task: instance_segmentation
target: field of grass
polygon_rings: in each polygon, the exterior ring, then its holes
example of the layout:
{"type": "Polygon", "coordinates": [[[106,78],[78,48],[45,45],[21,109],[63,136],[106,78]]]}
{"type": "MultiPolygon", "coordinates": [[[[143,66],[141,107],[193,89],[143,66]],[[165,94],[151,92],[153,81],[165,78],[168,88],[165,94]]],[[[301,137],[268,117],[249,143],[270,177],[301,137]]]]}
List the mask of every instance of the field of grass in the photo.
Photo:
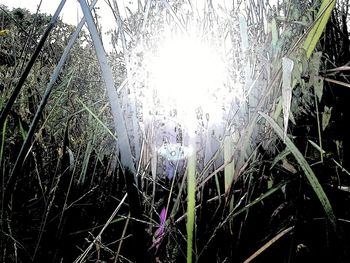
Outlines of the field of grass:
{"type": "Polygon", "coordinates": [[[350,262],[350,174],[349,115],[350,83],[348,74],[350,57],[349,19],[348,0],[275,1],[235,0],[229,5],[214,1],[156,0],[138,1],[138,11],[126,10],[126,17],[120,15],[119,1],[106,0],[114,15],[116,30],[109,32],[112,50],[106,53],[101,38],[100,12],[93,8],[97,1],[79,0],[84,17],[76,28],[57,19],[65,1],[61,3],[53,17],[19,8],[11,10],[0,4],[0,206],[0,262],[314,262],[350,262]]]}

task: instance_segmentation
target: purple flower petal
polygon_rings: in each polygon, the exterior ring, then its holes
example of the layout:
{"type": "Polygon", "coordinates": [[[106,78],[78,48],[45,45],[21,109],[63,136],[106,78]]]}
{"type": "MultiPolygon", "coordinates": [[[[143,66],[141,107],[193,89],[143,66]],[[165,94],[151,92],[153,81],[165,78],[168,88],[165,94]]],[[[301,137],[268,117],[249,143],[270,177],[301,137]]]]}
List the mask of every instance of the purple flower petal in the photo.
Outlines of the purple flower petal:
{"type": "Polygon", "coordinates": [[[156,252],[157,251],[163,238],[165,234],[165,227],[167,212],[166,208],[164,207],[161,211],[160,216],[159,214],[160,219],[160,223],[158,229],[155,231],[153,240],[153,244],[151,248],[154,247],[156,248],[156,252]]]}
{"type": "Polygon", "coordinates": [[[167,212],[166,208],[165,207],[161,210],[160,217],[160,224],[163,225],[164,225],[166,220],[167,212]]]}

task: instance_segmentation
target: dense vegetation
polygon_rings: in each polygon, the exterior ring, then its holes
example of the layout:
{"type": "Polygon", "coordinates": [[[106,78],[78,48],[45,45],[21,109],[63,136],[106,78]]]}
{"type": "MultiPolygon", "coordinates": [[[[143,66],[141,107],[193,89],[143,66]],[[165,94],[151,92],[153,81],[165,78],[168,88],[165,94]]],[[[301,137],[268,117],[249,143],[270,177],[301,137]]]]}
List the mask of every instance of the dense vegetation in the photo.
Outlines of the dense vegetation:
{"type": "MultiPolygon", "coordinates": [[[[110,103],[93,43],[87,30],[82,30],[70,51],[69,56],[53,85],[53,90],[35,125],[33,120],[58,62],[76,28],[59,20],[50,33],[26,77],[25,73],[52,18],[44,14],[33,14],[23,9],[10,9],[0,5],[0,103],[3,119],[0,124],[0,161],[1,183],[0,248],[1,262],[142,262],[190,262],[189,256],[196,262],[328,262],[350,262],[350,172],[349,117],[350,82],[348,78],[350,52],[348,0],[336,4],[314,50],[308,40],[321,5],[332,5],[333,1],[285,1],[274,8],[261,1],[246,1],[244,20],[237,5],[233,10],[215,9],[208,3],[207,13],[200,22],[208,35],[217,37],[228,36],[235,49],[227,58],[232,80],[239,82],[250,92],[245,98],[250,107],[249,113],[242,111],[248,106],[234,105],[235,114],[224,120],[233,130],[226,129],[219,141],[217,153],[207,159],[205,149],[197,152],[196,168],[194,239],[189,239],[187,218],[190,190],[186,186],[186,179],[190,176],[184,160],[175,171],[176,176],[166,176],[170,166],[164,155],[156,157],[152,142],[157,143],[157,129],[163,129],[164,123],[144,123],[139,99],[132,100],[134,91],[139,97],[145,84],[143,59],[145,55],[144,48],[155,49],[165,22],[178,27],[175,13],[185,25],[195,14],[186,12],[187,1],[172,1],[167,5],[160,0],[148,5],[140,3],[139,10],[122,20],[116,5],[109,4],[115,15],[118,31],[110,33],[113,50],[108,56],[124,115],[131,150],[137,171],[136,182],[130,181],[134,172],[125,168],[117,151],[115,123],[110,110],[110,103]],[[20,91],[8,113],[3,113],[21,79],[20,91]],[[292,80],[290,105],[286,107],[286,76],[292,80]],[[296,67],[287,75],[285,62],[287,57],[296,67]],[[33,126],[36,130],[23,154],[23,148],[33,126]],[[186,250],[190,241],[192,256],[186,250]],[[248,77],[245,65],[251,66],[248,77]],[[140,131],[134,126],[140,124],[140,131]]],[[[164,115],[154,115],[158,122],[164,115]]],[[[199,116],[201,124],[206,118],[199,116]]],[[[95,13],[94,18],[98,25],[98,17],[95,13]]]]}

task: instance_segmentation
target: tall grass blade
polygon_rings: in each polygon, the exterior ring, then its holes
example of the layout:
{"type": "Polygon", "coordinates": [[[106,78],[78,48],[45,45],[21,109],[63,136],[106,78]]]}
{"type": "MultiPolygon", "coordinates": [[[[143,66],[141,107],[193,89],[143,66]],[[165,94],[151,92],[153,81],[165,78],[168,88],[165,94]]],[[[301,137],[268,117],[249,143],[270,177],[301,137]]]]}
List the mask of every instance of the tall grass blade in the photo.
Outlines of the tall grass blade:
{"type": "Polygon", "coordinates": [[[86,147],[84,156],[82,162],[81,172],[77,183],[82,185],[84,184],[86,180],[86,176],[88,171],[88,169],[90,162],[91,155],[93,152],[95,140],[95,136],[93,131],[92,131],[86,147]]]}
{"type": "Polygon", "coordinates": [[[292,230],[294,229],[294,226],[292,226],[282,231],[266,243],[260,248],[252,255],[242,263],[248,263],[254,261],[254,259],[267,249],[281,238],[287,234],[292,230]]]}
{"type": "Polygon", "coordinates": [[[79,0],[85,18],[87,22],[88,27],[95,49],[99,64],[100,64],[101,71],[106,87],[113,117],[115,127],[119,139],[118,144],[119,150],[121,154],[121,162],[123,166],[128,168],[134,174],[136,172],[132,156],[127,132],[124,120],[120,106],[119,102],[120,100],[114,86],[114,82],[111,68],[108,64],[107,58],[100,38],[95,24],[91,13],[85,0],[79,0]]]}
{"type": "MultiPolygon", "coordinates": [[[[142,205],[136,179],[136,171],[134,163],[125,122],[120,104],[120,99],[114,86],[114,81],[111,68],[108,63],[106,54],[91,13],[85,0],[79,0],[80,5],[87,22],[89,32],[92,39],[96,54],[100,67],[102,75],[107,91],[108,99],[110,104],[115,128],[118,138],[117,144],[119,149],[121,163],[124,169],[125,181],[129,202],[129,207],[131,216],[140,220],[142,217],[142,205]]],[[[133,233],[134,241],[133,248],[139,252],[134,255],[137,262],[147,262],[150,260],[146,246],[146,235],[144,225],[139,221],[135,221],[133,224],[133,233]]]]}
{"type": "MultiPolygon", "coordinates": [[[[287,147],[295,157],[299,164],[303,170],[309,182],[317,196],[334,230],[336,230],[336,218],[328,198],[318,180],[310,166],[305,159],[301,153],[289,138],[285,136],[285,143],[287,147]]],[[[282,129],[278,126],[274,120],[265,113],[259,112],[259,113],[272,127],[278,136],[283,140],[283,133],[282,129]]]]}
{"type": "Polygon", "coordinates": [[[2,160],[4,151],[5,139],[6,133],[7,123],[7,119],[6,117],[4,124],[2,128],[1,135],[1,140],[0,157],[0,167],[2,167],[2,160]]]}
{"type": "Polygon", "coordinates": [[[192,155],[189,156],[188,161],[188,167],[187,180],[188,184],[187,205],[187,223],[186,227],[187,231],[187,263],[191,263],[192,262],[193,254],[193,237],[195,217],[195,200],[196,178],[196,154],[195,150],[194,150],[192,155]]]}
{"type": "Polygon", "coordinates": [[[310,57],[316,46],[324,30],[329,19],[333,9],[336,3],[336,0],[324,0],[322,3],[315,22],[312,27],[311,30],[306,37],[306,39],[302,47],[306,50],[307,58],[311,58],[310,57]]]}
{"type": "Polygon", "coordinates": [[[129,54],[128,50],[127,43],[124,31],[125,31],[124,24],[120,15],[119,8],[116,0],[113,1],[115,15],[119,28],[121,40],[123,51],[124,60],[126,67],[126,72],[127,80],[128,89],[130,93],[127,97],[128,99],[128,109],[130,106],[130,110],[125,114],[130,116],[129,121],[131,124],[127,132],[127,133],[133,137],[133,145],[136,162],[139,161],[141,152],[140,144],[141,144],[139,124],[138,121],[136,105],[137,104],[136,99],[135,87],[131,84],[133,79],[132,72],[129,70],[133,67],[130,64],[129,54]]]}

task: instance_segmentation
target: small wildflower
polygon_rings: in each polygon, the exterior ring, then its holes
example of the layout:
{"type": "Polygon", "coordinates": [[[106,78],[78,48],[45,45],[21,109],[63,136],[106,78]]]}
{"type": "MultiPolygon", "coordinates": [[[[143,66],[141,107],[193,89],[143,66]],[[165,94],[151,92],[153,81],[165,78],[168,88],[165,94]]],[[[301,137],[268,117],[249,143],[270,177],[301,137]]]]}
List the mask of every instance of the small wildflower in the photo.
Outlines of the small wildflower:
{"type": "Polygon", "coordinates": [[[156,248],[156,252],[157,252],[161,242],[164,237],[165,233],[165,227],[167,212],[166,208],[164,208],[161,210],[160,217],[160,222],[159,226],[154,235],[153,242],[153,246],[152,244],[151,250],[154,246],[156,248]]]}

